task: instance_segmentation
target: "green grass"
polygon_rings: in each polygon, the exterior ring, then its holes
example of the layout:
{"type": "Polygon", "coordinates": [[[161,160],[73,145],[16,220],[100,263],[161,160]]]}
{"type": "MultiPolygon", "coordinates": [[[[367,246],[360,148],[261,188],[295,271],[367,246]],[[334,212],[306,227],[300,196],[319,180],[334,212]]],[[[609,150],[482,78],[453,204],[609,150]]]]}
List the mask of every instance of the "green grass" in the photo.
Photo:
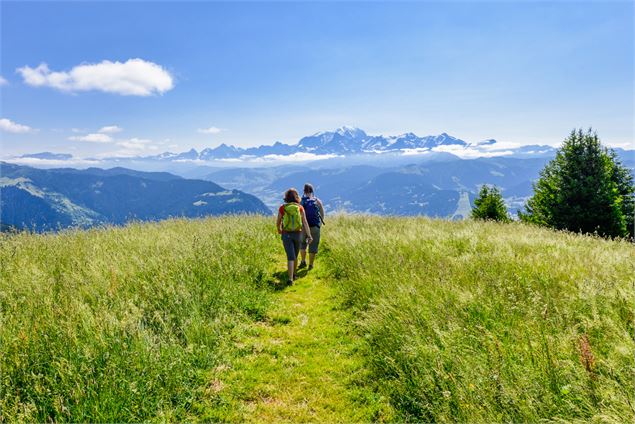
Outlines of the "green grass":
{"type": "Polygon", "coordinates": [[[543,420],[633,422],[633,385],[635,249],[632,244],[545,230],[521,225],[397,218],[341,217],[328,219],[316,268],[288,288],[282,288],[284,256],[271,219],[232,217],[197,220],[178,220],[53,235],[3,235],[0,244],[0,421],[80,421],[103,422],[148,421],[338,421],[533,422],[543,420]]]}
{"type": "Polygon", "coordinates": [[[56,235],[35,235],[23,234],[3,237],[0,246],[0,304],[2,315],[0,334],[1,395],[0,399],[1,421],[89,421],[112,422],[156,420],[184,420],[194,404],[209,401],[205,390],[211,370],[232,355],[231,343],[232,329],[242,322],[264,319],[270,297],[265,282],[276,240],[271,222],[258,218],[220,218],[195,221],[179,220],[83,232],[69,232],[56,235]]]}
{"type": "Polygon", "coordinates": [[[328,260],[344,306],[356,311],[355,329],[366,339],[364,356],[369,370],[398,412],[398,420],[440,422],[536,422],[544,419],[621,422],[634,421],[633,353],[635,349],[633,331],[635,250],[632,244],[545,230],[517,224],[509,225],[468,221],[458,222],[424,219],[368,218],[330,220],[323,237],[328,247],[328,260]]]}
{"type": "MultiPolygon", "coordinates": [[[[318,262],[318,267],[310,272],[301,271],[294,285],[276,293],[269,319],[247,329],[238,343],[241,353],[234,363],[220,368],[214,379],[216,391],[222,400],[219,404],[221,408],[212,408],[203,415],[204,420],[240,422],[356,422],[384,421],[392,419],[392,411],[386,399],[377,394],[369,383],[363,360],[358,351],[361,340],[347,326],[352,317],[347,311],[336,308],[335,289],[326,280],[318,262]]],[[[279,284],[286,280],[286,272],[275,273],[279,284]]],[[[280,255],[277,264],[279,269],[284,263],[284,256],[280,255]]]]}

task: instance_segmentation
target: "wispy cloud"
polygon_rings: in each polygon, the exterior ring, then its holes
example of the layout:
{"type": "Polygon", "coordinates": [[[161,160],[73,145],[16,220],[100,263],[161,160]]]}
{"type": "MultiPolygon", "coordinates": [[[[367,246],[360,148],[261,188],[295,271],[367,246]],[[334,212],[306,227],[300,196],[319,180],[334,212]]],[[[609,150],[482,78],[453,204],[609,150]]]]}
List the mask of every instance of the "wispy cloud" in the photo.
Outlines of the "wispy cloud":
{"type": "Polygon", "coordinates": [[[217,134],[225,130],[214,126],[213,126],[211,127],[202,129],[198,129],[198,132],[204,134],[217,134]]]}
{"type": "Polygon", "coordinates": [[[118,133],[124,130],[122,128],[115,125],[111,125],[113,126],[105,126],[99,129],[98,132],[107,134],[118,133]]]}
{"type": "Polygon", "coordinates": [[[0,118],[0,130],[11,133],[28,133],[38,131],[26,125],[19,124],[5,118],[0,118]]]}
{"type": "Polygon", "coordinates": [[[90,134],[79,136],[75,136],[69,137],[69,140],[74,141],[88,142],[95,143],[109,143],[113,141],[112,137],[106,134],[98,133],[90,133],[90,134]]]}
{"type": "Polygon", "coordinates": [[[502,145],[500,149],[495,149],[489,148],[485,149],[470,147],[466,147],[454,145],[446,145],[444,146],[436,146],[430,150],[434,152],[444,152],[453,154],[463,159],[469,159],[481,157],[489,157],[508,156],[513,155],[513,151],[508,149],[504,149],[502,145]]]}
{"type": "Polygon", "coordinates": [[[148,139],[132,138],[130,139],[124,140],[117,142],[117,146],[118,145],[127,149],[134,150],[144,150],[153,142],[148,139]]]}
{"type": "Polygon", "coordinates": [[[156,153],[159,148],[158,146],[154,144],[152,140],[146,139],[136,138],[132,138],[118,141],[116,144],[122,148],[116,152],[108,154],[109,155],[117,157],[127,157],[139,155],[146,153],[156,153]]]}
{"type": "Polygon", "coordinates": [[[27,66],[16,69],[26,84],[37,87],[47,86],[66,92],[93,91],[100,91],[122,95],[147,96],[163,93],[170,90],[174,87],[174,81],[172,75],[161,66],[155,63],[136,58],[121,62],[112,62],[107,60],[94,64],[80,64],[67,71],[51,71],[45,62],[34,68],[27,66]]]}
{"type": "Polygon", "coordinates": [[[0,74],[0,86],[8,85],[8,81],[3,77],[0,74]]]}
{"type": "Polygon", "coordinates": [[[30,158],[15,157],[13,158],[3,158],[4,161],[21,165],[49,167],[70,166],[97,166],[102,163],[98,160],[94,160],[78,158],[72,158],[67,160],[30,158]]]}
{"type": "MultiPolygon", "coordinates": [[[[242,163],[246,162],[253,163],[262,163],[285,162],[293,162],[293,163],[314,161],[334,158],[343,156],[335,154],[317,154],[301,152],[297,152],[289,155],[281,155],[271,154],[260,157],[248,156],[242,156],[239,158],[233,158],[219,159],[218,162],[237,163],[242,163]]],[[[187,160],[180,160],[179,162],[187,162],[187,160]]]]}

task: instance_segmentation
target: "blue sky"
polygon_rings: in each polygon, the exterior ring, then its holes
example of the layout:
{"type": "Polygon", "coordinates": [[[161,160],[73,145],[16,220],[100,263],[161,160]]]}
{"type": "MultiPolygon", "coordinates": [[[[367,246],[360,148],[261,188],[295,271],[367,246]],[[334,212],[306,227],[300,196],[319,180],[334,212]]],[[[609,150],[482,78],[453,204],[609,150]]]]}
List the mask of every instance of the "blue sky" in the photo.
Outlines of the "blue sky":
{"type": "Polygon", "coordinates": [[[2,84],[2,148],[5,155],[47,150],[82,155],[143,152],[174,151],[216,146],[222,142],[243,146],[269,144],[277,140],[293,144],[302,136],[344,125],[357,126],[372,134],[397,134],[410,131],[423,135],[446,132],[471,142],[491,137],[504,142],[558,144],[573,127],[595,127],[606,144],[623,145],[633,142],[634,88],[634,2],[412,2],[280,3],[73,2],[23,3],[1,2],[1,75],[7,83],[2,84]],[[84,81],[74,80],[73,67],[100,64],[84,69],[84,81]],[[132,88],[113,79],[132,80],[132,88]],[[135,70],[131,58],[143,66],[135,70]],[[36,68],[44,62],[50,71],[36,68]]]}

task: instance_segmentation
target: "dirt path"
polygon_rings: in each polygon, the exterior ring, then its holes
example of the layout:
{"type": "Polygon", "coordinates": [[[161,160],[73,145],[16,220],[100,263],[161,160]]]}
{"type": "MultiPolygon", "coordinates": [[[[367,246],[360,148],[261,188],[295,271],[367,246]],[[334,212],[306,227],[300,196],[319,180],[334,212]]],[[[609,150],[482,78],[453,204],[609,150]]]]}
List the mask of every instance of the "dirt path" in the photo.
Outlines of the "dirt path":
{"type": "MultiPolygon", "coordinates": [[[[326,273],[316,269],[309,272],[301,271],[294,285],[279,291],[275,294],[273,309],[267,322],[256,324],[249,328],[239,346],[246,353],[221,378],[218,389],[226,400],[227,418],[231,421],[272,422],[286,421],[299,422],[362,422],[387,420],[391,415],[386,401],[379,398],[364,384],[364,369],[361,359],[355,352],[356,338],[346,330],[346,323],[350,318],[347,312],[337,309],[333,286],[326,281],[326,273]]],[[[278,272],[276,278],[283,281],[287,273],[278,272]]]]}

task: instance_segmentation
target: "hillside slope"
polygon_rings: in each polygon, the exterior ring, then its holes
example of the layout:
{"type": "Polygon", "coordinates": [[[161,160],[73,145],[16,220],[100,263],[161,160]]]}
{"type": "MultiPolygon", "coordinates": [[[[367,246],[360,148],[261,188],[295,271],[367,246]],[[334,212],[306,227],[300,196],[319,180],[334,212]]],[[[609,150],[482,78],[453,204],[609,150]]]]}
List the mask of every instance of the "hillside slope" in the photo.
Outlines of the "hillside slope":
{"type": "Polygon", "coordinates": [[[0,162],[0,222],[16,228],[27,228],[39,231],[70,227],[88,227],[101,224],[121,224],[131,220],[147,221],[165,219],[171,217],[197,217],[235,213],[269,214],[268,208],[256,197],[237,190],[228,190],[210,181],[185,179],[165,172],[141,172],[123,168],[78,170],[69,168],[44,170],[0,162]]]}
{"type": "Polygon", "coordinates": [[[286,288],[282,248],[271,219],[262,217],[228,217],[166,222],[45,235],[3,234],[0,245],[0,369],[0,409],[6,421],[81,421],[114,422],[160,420],[272,421],[393,420],[397,421],[532,422],[544,420],[630,422],[634,416],[633,358],[635,250],[632,244],[512,224],[460,222],[416,218],[328,217],[316,269],[286,288]]]}

